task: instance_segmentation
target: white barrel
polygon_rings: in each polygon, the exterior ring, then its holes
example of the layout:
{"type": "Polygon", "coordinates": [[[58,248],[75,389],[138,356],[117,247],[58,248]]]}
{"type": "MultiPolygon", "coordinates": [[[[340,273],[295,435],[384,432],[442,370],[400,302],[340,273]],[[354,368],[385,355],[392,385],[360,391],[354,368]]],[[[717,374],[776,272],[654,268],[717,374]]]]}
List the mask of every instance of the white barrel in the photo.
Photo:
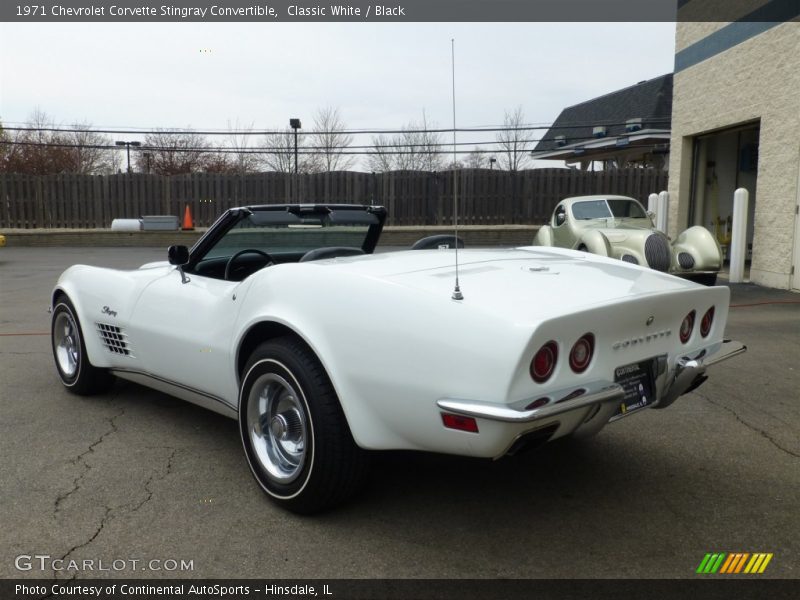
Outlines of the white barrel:
{"type": "Polygon", "coordinates": [[[747,189],[743,188],[739,188],[734,193],[732,224],[732,234],[730,250],[730,270],[729,279],[730,283],[740,283],[744,281],[744,272],[747,243],[747,220],[749,200],[749,193],[747,189]]]}
{"type": "Polygon", "coordinates": [[[111,226],[111,231],[141,231],[141,219],[113,219],[111,226]]]}

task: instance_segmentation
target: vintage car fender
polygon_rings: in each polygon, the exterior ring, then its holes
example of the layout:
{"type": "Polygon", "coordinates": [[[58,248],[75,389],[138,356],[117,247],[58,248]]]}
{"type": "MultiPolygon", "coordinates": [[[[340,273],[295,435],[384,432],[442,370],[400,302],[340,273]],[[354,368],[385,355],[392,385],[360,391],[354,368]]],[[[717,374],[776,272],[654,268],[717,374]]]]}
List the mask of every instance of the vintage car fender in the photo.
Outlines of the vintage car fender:
{"type": "MultiPolygon", "coordinates": [[[[94,366],[104,368],[113,366],[112,355],[104,348],[98,335],[93,334],[97,323],[107,323],[111,325],[124,325],[129,322],[132,312],[143,289],[153,278],[152,274],[139,270],[126,271],[83,265],[75,265],[64,271],[56,284],[52,297],[52,305],[55,306],[55,298],[60,294],[65,294],[73,306],[81,325],[88,358],[94,366]]],[[[174,267],[163,268],[165,274],[174,267]]]]}
{"type": "Polygon", "coordinates": [[[553,240],[552,227],[549,225],[542,225],[533,239],[532,245],[537,246],[553,246],[553,240]]]}
{"type": "Polygon", "coordinates": [[[673,254],[676,258],[680,252],[688,252],[695,260],[694,271],[719,271],[722,267],[722,252],[719,243],[709,230],[701,226],[693,226],[682,232],[673,243],[673,254]]]}
{"type": "Polygon", "coordinates": [[[601,256],[613,256],[611,245],[607,237],[602,232],[595,230],[587,232],[582,236],[577,245],[576,248],[580,248],[581,246],[585,246],[588,252],[601,256]]]}

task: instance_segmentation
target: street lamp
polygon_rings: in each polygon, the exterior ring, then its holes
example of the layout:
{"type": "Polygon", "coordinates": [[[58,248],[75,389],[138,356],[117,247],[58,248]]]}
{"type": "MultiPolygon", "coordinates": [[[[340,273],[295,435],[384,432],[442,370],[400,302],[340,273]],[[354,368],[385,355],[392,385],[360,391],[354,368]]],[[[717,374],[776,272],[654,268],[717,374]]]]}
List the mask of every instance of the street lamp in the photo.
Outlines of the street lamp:
{"type": "Polygon", "coordinates": [[[294,131],[294,144],[295,166],[295,174],[299,173],[298,172],[298,129],[302,127],[300,119],[296,118],[290,118],[290,126],[294,131]]]}
{"type": "Polygon", "coordinates": [[[493,170],[494,164],[495,164],[497,160],[496,157],[493,156],[489,158],[490,166],[490,170],[493,170]]]}
{"type": "Polygon", "coordinates": [[[131,174],[130,155],[130,146],[137,147],[141,146],[141,142],[135,141],[116,141],[115,144],[120,147],[125,146],[127,153],[127,172],[131,174]]]}

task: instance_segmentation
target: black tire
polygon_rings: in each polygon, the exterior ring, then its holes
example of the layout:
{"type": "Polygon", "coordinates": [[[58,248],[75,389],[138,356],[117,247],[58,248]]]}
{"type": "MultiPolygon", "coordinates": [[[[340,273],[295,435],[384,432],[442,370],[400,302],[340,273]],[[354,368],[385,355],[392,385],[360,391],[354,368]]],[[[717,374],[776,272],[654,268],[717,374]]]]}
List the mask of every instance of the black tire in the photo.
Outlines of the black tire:
{"type": "Polygon", "coordinates": [[[358,447],[354,441],[337,396],[324,369],[314,354],[296,337],[283,337],[262,344],[255,349],[245,366],[239,397],[239,429],[247,461],[254,476],[263,490],[279,505],[295,513],[309,514],[330,508],[352,497],[360,488],[366,477],[369,454],[358,447]]]}
{"type": "Polygon", "coordinates": [[[711,273],[709,274],[703,274],[691,275],[687,278],[696,283],[707,286],[715,286],[717,279],[717,273],[711,273]]]}
{"type": "Polygon", "coordinates": [[[107,391],[114,384],[114,376],[105,369],[98,368],[92,365],[88,358],[82,328],[76,312],[72,304],[66,296],[62,296],[57,299],[52,315],[51,324],[51,346],[58,375],[62,383],[67,390],[78,395],[87,396],[107,391]]]}

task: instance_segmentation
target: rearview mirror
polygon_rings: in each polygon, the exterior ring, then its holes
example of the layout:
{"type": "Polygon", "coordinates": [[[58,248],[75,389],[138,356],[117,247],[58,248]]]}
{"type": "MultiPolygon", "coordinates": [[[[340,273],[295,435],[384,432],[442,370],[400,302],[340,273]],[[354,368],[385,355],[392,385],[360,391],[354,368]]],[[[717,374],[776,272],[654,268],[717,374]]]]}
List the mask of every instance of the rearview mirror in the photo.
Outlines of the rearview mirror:
{"type": "Polygon", "coordinates": [[[174,245],[169,247],[168,252],[168,260],[171,265],[183,266],[189,262],[189,252],[187,247],[183,245],[174,245]]]}
{"type": "Polygon", "coordinates": [[[653,211],[649,211],[649,209],[646,213],[649,219],[653,221],[655,220],[656,215],[653,211]]]}

